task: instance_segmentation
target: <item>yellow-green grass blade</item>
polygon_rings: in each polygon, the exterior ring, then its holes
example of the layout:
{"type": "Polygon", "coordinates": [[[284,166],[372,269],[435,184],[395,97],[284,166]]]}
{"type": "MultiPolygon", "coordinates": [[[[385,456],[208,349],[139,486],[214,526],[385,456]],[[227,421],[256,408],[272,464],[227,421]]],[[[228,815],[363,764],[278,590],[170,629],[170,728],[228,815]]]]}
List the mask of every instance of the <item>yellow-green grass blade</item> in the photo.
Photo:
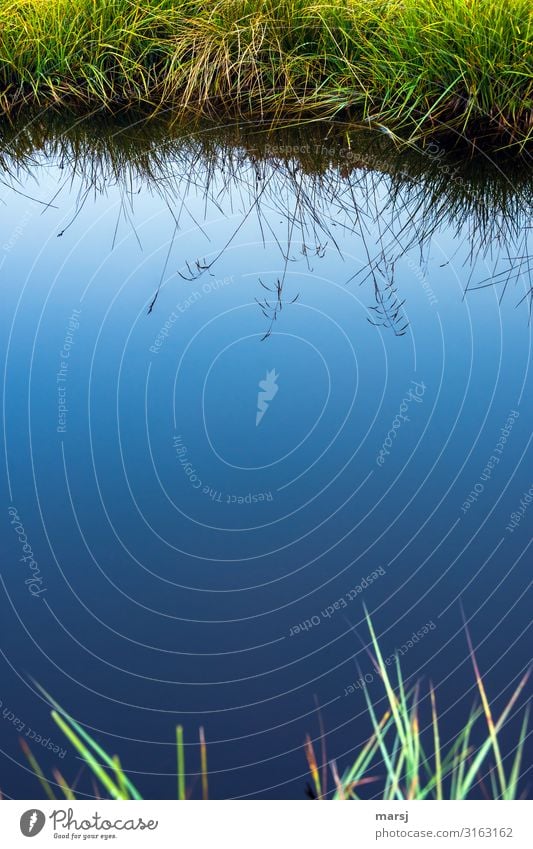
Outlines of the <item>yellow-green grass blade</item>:
{"type": "MultiPolygon", "coordinates": [[[[392,776],[387,775],[387,781],[389,785],[388,791],[385,795],[388,800],[393,800],[398,797],[400,786],[400,781],[405,761],[405,752],[402,748],[399,753],[395,770],[392,776]]],[[[397,736],[395,743],[400,743],[399,739],[397,736]]]]}
{"type": "Polygon", "coordinates": [[[500,793],[504,795],[507,784],[503,763],[493,719],[490,704],[486,692],[483,680],[478,665],[468,627],[465,621],[465,631],[476,680],[482,703],[489,732],[490,739],[494,753],[496,763],[496,767],[500,784],[500,793]]]}
{"type": "Polygon", "coordinates": [[[412,728],[412,734],[413,746],[412,761],[410,764],[409,774],[410,782],[408,794],[408,799],[415,799],[420,787],[419,776],[420,742],[420,731],[417,710],[415,706],[411,724],[412,728]]]}
{"type": "Polygon", "coordinates": [[[183,727],[179,724],[176,729],[177,764],[178,792],[178,800],[186,800],[186,787],[185,764],[185,756],[183,736],[183,727]]]}
{"type": "MultiPolygon", "coordinates": [[[[35,681],[36,685],[46,698],[54,707],[56,711],[82,740],[86,743],[103,762],[107,766],[116,774],[117,764],[105,751],[85,730],[77,721],[72,718],[42,686],[35,681]]],[[[122,772],[122,776],[121,780],[125,783],[129,794],[134,800],[141,800],[142,797],[127,775],[122,772]]]]}
{"type": "Polygon", "coordinates": [[[119,757],[116,754],[112,759],[115,766],[114,772],[115,772],[116,781],[120,789],[123,794],[125,799],[130,799],[126,776],[123,771],[119,757]]]}
{"type": "MultiPolygon", "coordinates": [[[[387,670],[378,642],[369,614],[365,606],[365,613],[368,627],[370,632],[372,643],[376,656],[381,677],[386,691],[387,696],[396,725],[397,731],[404,746],[407,750],[409,746],[406,735],[403,718],[399,709],[398,700],[391,685],[387,670]]],[[[367,703],[369,702],[367,696],[367,703]]]]}
{"type": "MultiPolygon", "coordinates": [[[[366,771],[371,764],[379,748],[379,741],[374,732],[365,744],[352,766],[345,772],[342,780],[347,793],[349,788],[355,788],[362,780],[366,771]]],[[[391,717],[390,711],[386,711],[379,723],[379,728],[385,733],[391,725],[393,721],[391,717]]]]}
{"type": "Polygon", "coordinates": [[[314,785],[317,799],[322,799],[322,789],[319,770],[313,745],[312,741],[309,735],[307,734],[305,744],[305,752],[308,765],[314,785]]]}
{"type": "Polygon", "coordinates": [[[437,800],[443,800],[442,772],[441,748],[438,721],[435,692],[433,686],[430,684],[430,690],[432,717],[433,739],[435,762],[435,774],[436,796],[437,800]]]}
{"type": "Polygon", "coordinates": [[[55,769],[54,768],[53,773],[54,777],[57,783],[60,787],[66,799],[72,801],[77,799],[74,793],[59,770],[55,769]]]}
{"type": "Polygon", "coordinates": [[[391,754],[391,761],[393,765],[396,764],[394,774],[387,773],[385,783],[383,795],[385,799],[389,799],[394,798],[395,788],[395,783],[399,782],[399,777],[403,763],[404,754],[400,750],[400,739],[396,734],[391,754]]]}
{"type": "MultiPolygon", "coordinates": [[[[360,783],[368,768],[371,764],[379,748],[379,740],[374,732],[365,744],[352,766],[345,772],[342,779],[345,789],[350,788],[355,788],[360,783]]],[[[391,725],[393,721],[391,717],[390,711],[387,711],[380,720],[379,725],[379,729],[385,733],[391,725]]]]}
{"type": "MultiPolygon", "coordinates": [[[[386,738],[382,730],[379,725],[371,700],[365,688],[365,697],[367,702],[367,706],[374,730],[374,732],[379,744],[379,749],[388,774],[393,782],[395,771],[387,745],[386,738]]],[[[406,755],[406,741],[398,734],[398,722],[394,721],[393,727],[400,738],[401,751],[406,755]]],[[[396,793],[396,798],[400,799],[404,798],[399,788],[396,793]]]]}
{"type": "Polygon", "coordinates": [[[530,711],[528,706],[525,711],[518,743],[505,794],[504,798],[508,800],[514,800],[517,798],[518,786],[518,781],[520,774],[520,769],[527,732],[530,711]]]}
{"type": "Polygon", "coordinates": [[[124,798],[118,786],[114,783],[106,772],[87,747],[63,718],[53,709],[52,717],[60,729],[78,752],[100,782],[114,800],[120,800],[124,798]]]}
{"type": "MultiPolygon", "coordinates": [[[[479,749],[476,756],[459,789],[460,798],[464,798],[469,791],[477,775],[491,748],[494,748],[493,739],[500,731],[522,691],[529,677],[529,671],[521,680],[495,725],[493,731],[479,749]]],[[[505,783],[502,792],[505,793],[505,783]]]]}
{"type": "MultiPolygon", "coordinates": [[[[414,748],[411,730],[411,724],[409,718],[410,712],[407,697],[405,691],[399,655],[396,655],[396,673],[398,682],[399,702],[399,711],[400,715],[403,719],[406,735],[406,739],[409,751],[409,758],[414,759],[414,748]]],[[[416,699],[413,704],[413,707],[416,703],[416,699]]]]}
{"type": "Polygon", "coordinates": [[[209,796],[208,781],[207,751],[204,727],[200,727],[199,731],[200,745],[201,770],[202,776],[202,795],[204,800],[208,800],[209,796]]]}
{"type": "Polygon", "coordinates": [[[20,744],[24,754],[40,783],[48,799],[55,801],[56,797],[39,764],[38,763],[26,741],[20,738],[20,744]]]}

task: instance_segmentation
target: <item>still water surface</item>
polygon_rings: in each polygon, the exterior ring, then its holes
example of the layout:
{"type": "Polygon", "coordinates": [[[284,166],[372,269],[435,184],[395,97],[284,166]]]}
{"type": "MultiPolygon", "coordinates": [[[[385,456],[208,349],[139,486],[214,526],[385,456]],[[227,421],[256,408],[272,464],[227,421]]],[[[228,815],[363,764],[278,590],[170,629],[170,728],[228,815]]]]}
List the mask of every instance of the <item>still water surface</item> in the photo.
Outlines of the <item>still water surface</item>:
{"type": "MultiPolygon", "coordinates": [[[[174,726],[184,724],[191,785],[198,796],[198,727],[205,726],[212,797],[304,798],[307,778],[304,735],[317,739],[323,721],[328,757],[344,768],[370,732],[360,674],[378,706],[383,696],[367,652],[366,604],[387,657],[399,650],[405,677],[432,679],[443,716],[443,740],[455,732],[474,699],[474,683],[461,616],[461,601],[491,696],[502,705],[528,661],[531,514],[519,506],[531,486],[532,391],[528,232],[532,188],[523,169],[445,160],[438,151],[399,155],[383,141],[310,130],[284,137],[140,134],[49,133],[36,123],[4,139],[2,191],[1,328],[4,362],[4,506],[2,576],[1,790],[12,798],[36,797],[41,791],[18,746],[24,735],[48,772],[56,765],[72,781],[82,764],[63,742],[33,682],[34,678],[114,753],[147,798],[175,798],[174,726]]],[[[78,792],[93,796],[90,779],[82,773],[78,792]]]]}

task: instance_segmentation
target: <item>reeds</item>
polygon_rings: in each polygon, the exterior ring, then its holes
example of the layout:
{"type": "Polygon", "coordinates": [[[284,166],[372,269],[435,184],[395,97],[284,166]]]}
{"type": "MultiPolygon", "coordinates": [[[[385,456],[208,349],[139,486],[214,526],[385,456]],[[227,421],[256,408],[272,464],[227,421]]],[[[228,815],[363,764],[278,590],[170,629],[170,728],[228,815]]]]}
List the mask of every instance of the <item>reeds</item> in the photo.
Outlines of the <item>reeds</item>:
{"type": "MultiPolygon", "coordinates": [[[[370,785],[373,797],[383,800],[464,800],[481,796],[493,799],[515,800],[520,797],[521,767],[529,720],[529,704],[525,709],[515,745],[510,744],[508,729],[506,747],[501,746],[500,735],[508,722],[528,680],[529,671],[523,676],[497,718],[489,700],[468,630],[467,641],[481,703],[472,708],[465,723],[443,744],[435,690],[430,683],[427,711],[422,710],[423,697],[420,681],[406,687],[398,658],[396,658],[396,679],[394,683],[382,654],[371,619],[367,616],[374,665],[385,692],[386,710],[379,717],[376,705],[382,698],[371,700],[367,686],[363,688],[373,731],[352,764],[340,775],[335,761],[329,763],[335,787],[333,794],[326,794],[327,775],[323,729],[321,724],[321,764],[317,758],[311,737],[307,736],[304,747],[312,783],[308,787],[308,795],[315,799],[358,800],[370,785]]],[[[37,685],[52,707],[52,717],[95,780],[94,788],[95,796],[119,800],[142,799],[139,791],[125,773],[117,756],[112,757],[41,687],[37,685]]],[[[23,751],[47,798],[55,800],[58,788],[67,799],[76,799],[76,788],[55,769],[53,782],[49,781],[25,741],[21,740],[23,751]]],[[[193,797],[193,789],[186,786],[185,744],[182,725],[177,725],[176,732],[177,798],[182,801],[193,797]]],[[[201,727],[199,735],[201,793],[203,799],[208,800],[208,774],[205,732],[201,727]]]]}
{"type": "Polygon", "coordinates": [[[192,113],[217,117],[235,115],[272,120],[308,115],[336,116],[349,114],[410,139],[443,131],[494,145],[529,142],[533,128],[532,43],[532,8],[529,0],[365,0],[221,0],[208,4],[185,0],[9,0],[0,0],[0,106],[7,114],[24,103],[116,111],[133,106],[147,108],[151,114],[169,109],[176,118],[192,113]]]}
{"type": "MultiPolygon", "coordinates": [[[[125,772],[117,755],[111,757],[90,734],[52,698],[40,685],[35,684],[53,708],[51,712],[52,718],[93,778],[94,784],[94,794],[99,798],[107,798],[117,800],[139,800],[143,798],[137,788],[125,772]]],[[[20,743],[27,760],[48,799],[55,800],[59,789],[65,798],[71,800],[77,798],[75,781],[69,784],[58,770],[53,770],[54,782],[49,781],[26,742],[22,738],[20,743]]],[[[184,801],[192,796],[192,790],[187,790],[186,783],[187,779],[183,727],[179,724],[176,729],[177,791],[177,799],[184,801]]],[[[200,728],[199,736],[200,748],[200,775],[203,800],[208,800],[207,748],[204,728],[200,728]]]]}
{"type": "MultiPolygon", "coordinates": [[[[468,643],[481,705],[473,707],[464,723],[446,745],[442,744],[436,696],[433,686],[429,684],[429,715],[425,726],[421,707],[422,693],[420,681],[406,690],[399,661],[396,657],[396,680],[394,684],[382,654],[371,620],[367,615],[375,667],[385,692],[387,708],[380,717],[367,687],[363,688],[373,731],[352,765],[339,776],[336,764],[330,764],[336,788],[333,799],[340,800],[361,798],[361,788],[373,781],[378,787],[373,797],[385,800],[465,800],[474,796],[510,800],[518,799],[521,762],[527,733],[529,711],[526,707],[516,743],[504,758],[500,741],[500,733],[506,724],[529,677],[529,672],[523,676],[499,716],[495,720],[468,631],[468,643]],[[480,724],[485,726],[480,735],[480,724]]],[[[314,785],[316,798],[323,798],[318,769],[312,743],[308,737],[304,747],[314,785]]]]}

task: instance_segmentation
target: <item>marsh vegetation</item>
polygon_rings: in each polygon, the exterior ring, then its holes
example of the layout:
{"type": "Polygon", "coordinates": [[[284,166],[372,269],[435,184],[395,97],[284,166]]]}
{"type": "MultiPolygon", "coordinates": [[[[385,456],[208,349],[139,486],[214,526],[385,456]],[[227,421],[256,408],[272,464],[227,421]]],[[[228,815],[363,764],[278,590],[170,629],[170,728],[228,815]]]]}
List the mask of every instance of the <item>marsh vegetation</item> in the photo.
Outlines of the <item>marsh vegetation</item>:
{"type": "Polygon", "coordinates": [[[354,118],[411,140],[443,134],[453,143],[465,137],[476,144],[524,150],[533,130],[531,4],[526,0],[481,0],[472,4],[463,0],[403,0],[317,0],[311,4],[300,0],[222,0],[207,4],[186,0],[0,0],[0,108],[9,115],[26,104],[58,108],[75,107],[83,113],[101,109],[114,113],[140,106],[153,115],[167,109],[175,120],[190,114],[225,119],[234,115],[270,122],[312,116],[354,118]]]}

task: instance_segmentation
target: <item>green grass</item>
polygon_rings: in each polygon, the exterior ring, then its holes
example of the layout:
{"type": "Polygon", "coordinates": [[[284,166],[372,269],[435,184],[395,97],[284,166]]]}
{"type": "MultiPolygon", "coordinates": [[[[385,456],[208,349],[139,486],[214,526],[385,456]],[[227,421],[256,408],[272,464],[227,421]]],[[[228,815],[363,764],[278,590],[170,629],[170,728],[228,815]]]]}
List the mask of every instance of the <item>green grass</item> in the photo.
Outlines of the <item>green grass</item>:
{"type": "MultiPolygon", "coordinates": [[[[52,707],[51,717],[83,763],[94,780],[93,790],[95,796],[117,800],[139,800],[143,798],[137,788],[124,771],[118,756],[110,756],[88,732],[72,717],[41,687],[37,686],[52,707]]],[[[21,739],[21,746],[26,757],[47,798],[54,800],[58,790],[67,799],[85,798],[86,792],[76,796],[76,787],[67,781],[57,769],[53,772],[54,782],[48,780],[25,740],[21,739]]],[[[179,725],[176,730],[177,784],[177,799],[186,800],[192,796],[192,791],[186,788],[186,766],[183,728],[179,725]]],[[[199,736],[200,742],[200,771],[202,798],[208,800],[207,754],[204,731],[201,727],[199,736]]]]}
{"type": "MultiPolygon", "coordinates": [[[[328,766],[322,749],[323,763],[319,766],[312,740],[308,735],[304,748],[313,786],[310,795],[317,799],[345,800],[362,798],[361,789],[371,787],[371,797],[386,800],[464,800],[481,796],[493,799],[514,800],[520,798],[521,766],[529,719],[529,705],[524,712],[515,745],[509,743],[509,731],[506,727],[529,676],[525,674],[495,720],[468,631],[467,637],[480,703],[474,706],[456,734],[447,742],[442,742],[435,690],[429,685],[429,717],[424,728],[421,712],[422,696],[421,681],[406,689],[398,657],[394,683],[385,662],[371,620],[367,616],[375,668],[384,692],[371,700],[368,688],[364,690],[372,732],[352,764],[340,775],[335,762],[329,763],[335,786],[334,794],[327,794],[324,769],[328,766]],[[507,734],[506,757],[502,753],[500,736],[504,728],[507,734]],[[387,707],[379,717],[376,706],[384,697],[387,707]]],[[[37,685],[52,707],[52,718],[78,755],[95,781],[95,795],[117,800],[142,799],[140,792],[124,772],[118,757],[112,757],[41,687],[37,685]]],[[[49,781],[25,741],[21,740],[23,751],[47,798],[55,800],[58,789],[66,799],[76,799],[76,789],[55,769],[53,782],[49,781]]],[[[184,800],[192,798],[194,788],[187,789],[184,735],[182,726],[178,725],[176,731],[177,799],[184,800]]],[[[201,779],[201,797],[208,800],[207,751],[204,730],[200,728],[200,772],[195,775],[201,779]]]]}
{"type": "MultiPolygon", "coordinates": [[[[500,736],[530,675],[524,675],[496,720],[488,698],[468,631],[467,637],[480,703],[473,707],[457,734],[446,744],[442,743],[436,697],[433,687],[429,685],[429,716],[424,728],[422,714],[422,687],[419,681],[406,691],[398,656],[394,683],[382,655],[371,620],[367,615],[375,669],[384,690],[386,709],[380,717],[367,687],[363,688],[373,731],[354,762],[340,776],[335,763],[330,765],[336,789],[332,798],[338,800],[359,799],[362,788],[372,784],[372,797],[384,800],[465,800],[472,797],[511,800],[519,798],[520,771],[529,717],[529,707],[525,710],[517,740],[507,758],[502,755],[500,736]]],[[[321,799],[325,795],[313,746],[308,738],[306,752],[316,798],[321,799]]]]}
{"type": "Polygon", "coordinates": [[[529,142],[533,131],[532,40],[532,5],[530,0],[307,0],[219,0],[212,3],[179,0],[0,0],[0,109],[9,114],[24,104],[116,111],[130,107],[146,107],[151,114],[169,109],[176,118],[191,114],[221,118],[232,115],[277,121],[298,116],[353,116],[410,139],[447,132],[492,145],[529,142]]]}

